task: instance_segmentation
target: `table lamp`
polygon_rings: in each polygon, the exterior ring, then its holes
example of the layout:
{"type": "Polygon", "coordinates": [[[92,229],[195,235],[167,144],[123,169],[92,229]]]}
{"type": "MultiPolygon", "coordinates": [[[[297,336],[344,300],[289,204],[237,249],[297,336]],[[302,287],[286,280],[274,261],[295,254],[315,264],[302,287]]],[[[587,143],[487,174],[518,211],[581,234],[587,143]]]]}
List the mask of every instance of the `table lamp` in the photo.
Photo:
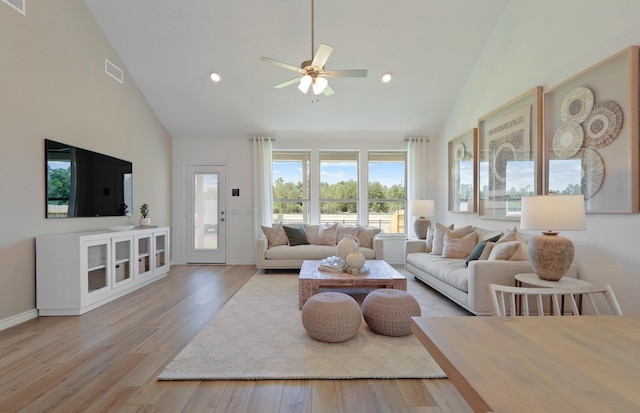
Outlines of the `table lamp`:
{"type": "Polygon", "coordinates": [[[427,229],[431,223],[430,219],[426,219],[426,217],[433,217],[435,214],[434,200],[413,200],[410,204],[412,215],[418,216],[415,220],[413,224],[413,228],[416,235],[419,239],[426,239],[427,229]]]}
{"type": "Polygon", "coordinates": [[[525,230],[535,229],[544,230],[541,235],[533,237],[528,243],[528,257],[535,272],[541,280],[556,281],[562,278],[572,264],[575,249],[571,240],[558,235],[558,230],[586,230],[586,222],[584,196],[580,195],[548,195],[524,197],[521,200],[521,222],[520,229],[525,230]]]}

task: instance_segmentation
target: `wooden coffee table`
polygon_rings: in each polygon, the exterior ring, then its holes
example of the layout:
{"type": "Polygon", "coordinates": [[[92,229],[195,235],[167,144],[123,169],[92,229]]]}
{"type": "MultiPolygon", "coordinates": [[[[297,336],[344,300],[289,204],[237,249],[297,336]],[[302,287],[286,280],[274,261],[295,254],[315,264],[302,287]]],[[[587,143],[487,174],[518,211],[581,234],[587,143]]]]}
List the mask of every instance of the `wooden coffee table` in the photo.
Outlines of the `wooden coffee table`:
{"type": "Polygon", "coordinates": [[[407,279],[399,273],[396,270],[383,260],[367,260],[364,266],[370,269],[369,274],[352,275],[354,274],[327,272],[318,270],[321,261],[317,260],[304,260],[299,275],[299,307],[301,310],[305,302],[321,288],[349,289],[360,288],[376,289],[383,288],[389,288],[407,291],[407,279]]]}

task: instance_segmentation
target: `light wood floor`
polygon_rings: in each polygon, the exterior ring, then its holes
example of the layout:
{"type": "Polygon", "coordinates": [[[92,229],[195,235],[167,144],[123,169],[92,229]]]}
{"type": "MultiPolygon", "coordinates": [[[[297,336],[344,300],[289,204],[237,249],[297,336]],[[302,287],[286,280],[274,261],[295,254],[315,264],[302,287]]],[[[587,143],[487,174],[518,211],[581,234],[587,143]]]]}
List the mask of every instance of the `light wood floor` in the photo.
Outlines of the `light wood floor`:
{"type": "Polygon", "coordinates": [[[0,412],[242,412],[457,412],[470,412],[469,408],[449,380],[281,380],[259,381],[187,381],[161,382],[154,379],[177,354],[255,272],[255,266],[190,266],[173,266],[168,277],[129,295],[81,316],[65,317],[41,317],[0,332],[0,412]]]}

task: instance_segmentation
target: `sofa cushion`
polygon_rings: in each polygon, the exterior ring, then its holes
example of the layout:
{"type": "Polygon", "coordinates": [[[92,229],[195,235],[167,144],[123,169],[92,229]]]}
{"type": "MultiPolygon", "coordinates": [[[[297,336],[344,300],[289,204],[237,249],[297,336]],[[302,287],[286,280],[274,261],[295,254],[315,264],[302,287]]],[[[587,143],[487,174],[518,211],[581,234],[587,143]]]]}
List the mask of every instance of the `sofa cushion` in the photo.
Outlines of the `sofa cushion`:
{"type": "Polygon", "coordinates": [[[294,226],[284,225],[283,227],[288,239],[290,246],[305,245],[309,244],[305,234],[304,227],[300,225],[298,226],[294,226]]]}
{"type": "MultiPolygon", "coordinates": [[[[265,258],[273,260],[289,260],[293,259],[308,260],[321,260],[336,254],[336,246],[331,246],[313,245],[309,244],[296,246],[282,245],[267,249],[265,253],[265,258]]],[[[366,259],[375,259],[375,252],[373,249],[365,248],[360,248],[359,251],[364,255],[366,259]]]]}
{"type": "Polygon", "coordinates": [[[416,267],[422,270],[450,285],[464,292],[468,292],[468,273],[469,269],[465,267],[465,259],[447,258],[427,253],[411,253],[406,256],[406,261],[416,267]]]}
{"type": "Polygon", "coordinates": [[[445,235],[444,240],[443,257],[448,258],[467,258],[469,254],[473,251],[477,241],[477,233],[474,231],[460,238],[452,238],[450,235],[451,231],[448,231],[445,235]]]}
{"type": "Polygon", "coordinates": [[[521,245],[519,241],[509,241],[505,242],[498,242],[494,245],[488,258],[488,260],[510,260],[513,255],[517,252],[521,245]]]}
{"type": "Polygon", "coordinates": [[[273,228],[268,227],[264,226],[260,226],[263,232],[268,241],[268,248],[281,245],[288,245],[288,241],[286,233],[281,224],[275,224],[273,228]]]}
{"type": "Polygon", "coordinates": [[[338,223],[335,223],[329,226],[320,226],[318,234],[314,244],[319,245],[336,246],[337,233],[338,223]]]}
{"type": "Polygon", "coordinates": [[[466,260],[466,267],[470,261],[477,260],[479,259],[483,252],[487,243],[490,242],[494,243],[500,238],[501,234],[497,234],[490,238],[481,241],[476,245],[472,251],[468,256],[466,260]]]}
{"type": "Polygon", "coordinates": [[[373,247],[373,240],[376,235],[382,232],[382,229],[378,228],[362,227],[361,225],[357,236],[359,240],[359,244],[362,249],[362,247],[372,249],[373,247]]]}

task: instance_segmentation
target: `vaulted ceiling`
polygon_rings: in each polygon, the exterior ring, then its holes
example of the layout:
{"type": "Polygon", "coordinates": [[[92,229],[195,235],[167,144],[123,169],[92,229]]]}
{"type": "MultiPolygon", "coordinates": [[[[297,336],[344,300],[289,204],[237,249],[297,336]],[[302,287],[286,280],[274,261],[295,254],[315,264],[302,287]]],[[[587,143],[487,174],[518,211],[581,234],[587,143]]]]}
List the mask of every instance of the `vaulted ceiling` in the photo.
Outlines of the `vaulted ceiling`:
{"type": "Polygon", "coordinates": [[[394,2],[377,0],[315,0],[315,50],[321,42],[333,46],[334,50],[325,69],[368,69],[368,77],[328,79],[336,94],[331,96],[302,94],[295,85],[275,90],[274,85],[296,77],[297,73],[260,61],[260,57],[265,56],[296,66],[311,58],[311,0],[134,0],[84,0],[135,82],[174,139],[205,138],[245,138],[257,134],[276,134],[280,131],[385,131],[426,135],[435,135],[506,7],[508,0],[403,0],[394,2]],[[383,72],[392,72],[393,80],[385,85],[380,79],[383,72]],[[223,79],[215,84],[208,77],[212,71],[218,72],[223,79]]]}

